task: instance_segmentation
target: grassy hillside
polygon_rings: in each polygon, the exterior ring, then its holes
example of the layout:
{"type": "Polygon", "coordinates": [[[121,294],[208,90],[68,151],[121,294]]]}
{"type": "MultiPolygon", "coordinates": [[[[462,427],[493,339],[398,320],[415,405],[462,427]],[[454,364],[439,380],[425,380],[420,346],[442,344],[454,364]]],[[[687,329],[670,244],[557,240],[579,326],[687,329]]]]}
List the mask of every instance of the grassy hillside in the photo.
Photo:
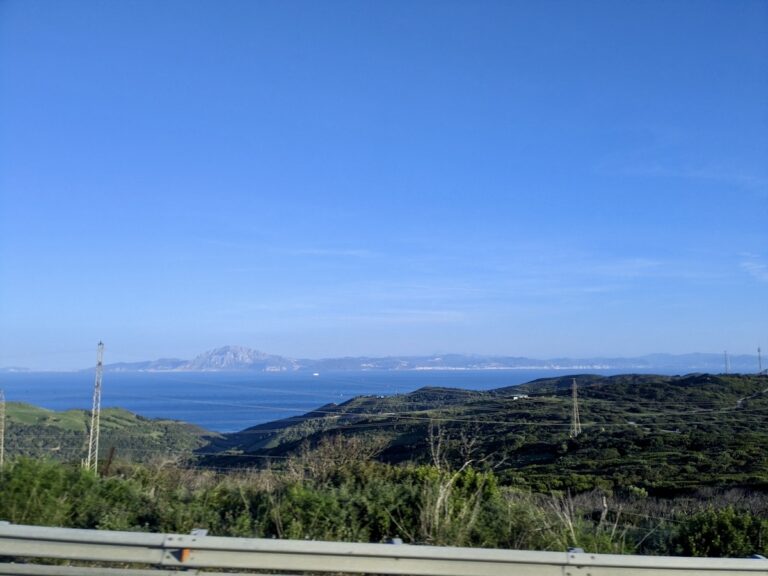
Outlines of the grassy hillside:
{"type": "MultiPolygon", "coordinates": [[[[473,468],[492,469],[503,484],[545,492],[567,488],[577,492],[597,488],[625,490],[662,495],[700,487],[742,487],[768,489],[768,377],[755,375],[714,375],[698,374],[683,376],[627,375],[610,377],[577,375],[582,434],[570,438],[572,377],[539,380],[524,385],[483,392],[434,387],[394,396],[361,396],[338,405],[332,403],[302,416],[258,425],[235,434],[218,435],[183,422],[147,419],[117,408],[103,410],[100,445],[102,458],[114,447],[118,458],[145,462],[157,458],[186,458],[194,451],[199,465],[222,467],[279,466],[288,457],[309,453],[342,436],[359,453],[328,456],[347,459],[373,458],[389,464],[432,464],[455,470],[471,460],[473,468]]],[[[85,454],[90,416],[86,410],[56,412],[18,403],[7,404],[6,454],[10,458],[16,455],[41,456],[78,462],[85,454]]]]}
{"type": "MultiPolygon", "coordinates": [[[[113,447],[118,458],[139,461],[147,461],[157,458],[186,458],[194,450],[203,446],[218,435],[193,425],[178,421],[145,418],[119,408],[105,408],[101,414],[100,441],[100,457],[105,457],[113,447]]],[[[7,457],[21,456],[46,457],[67,461],[75,461],[85,456],[90,424],[90,412],[85,410],[54,411],[22,403],[9,402],[6,406],[6,423],[5,448],[7,457]]]]}
{"type": "Polygon", "coordinates": [[[768,377],[755,375],[695,375],[680,376],[630,375],[607,377],[588,375],[575,376],[579,387],[579,407],[583,433],[570,439],[572,377],[539,380],[525,385],[483,392],[428,387],[409,394],[386,397],[359,397],[339,405],[329,405],[303,416],[257,426],[213,442],[205,451],[220,454],[204,461],[218,465],[251,465],[272,457],[276,463],[283,457],[305,451],[336,435],[359,438],[362,444],[381,447],[377,459],[388,463],[441,463],[455,468],[467,461],[495,468],[503,482],[542,491],[567,488],[579,491],[597,487],[660,493],[704,486],[745,486],[768,489],[768,377]]]}

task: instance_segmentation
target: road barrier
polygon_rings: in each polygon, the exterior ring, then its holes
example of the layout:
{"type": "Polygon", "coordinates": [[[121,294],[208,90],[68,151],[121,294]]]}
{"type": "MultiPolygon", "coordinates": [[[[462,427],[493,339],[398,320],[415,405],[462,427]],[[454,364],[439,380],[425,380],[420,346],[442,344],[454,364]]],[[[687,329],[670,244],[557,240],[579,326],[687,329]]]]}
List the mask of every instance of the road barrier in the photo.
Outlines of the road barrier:
{"type": "Polygon", "coordinates": [[[699,558],[592,554],[579,551],[553,552],[403,545],[215,537],[197,534],[184,535],[72,529],[5,524],[0,524],[0,575],[67,576],[83,575],[122,576],[187,576],[191,575],[222,576],[226,573],[208,570],[227,570],[226,576],[238,576],[231,570],[290,571],[298,572],[433,576],[768,576],[768,560],[763,558],[739,559],[699,558]],[[58,564],[25,563],[29,558],[57,560],[58,564]],[[69,561],[71,565],[62,565],[61,560],[69,561]],[[87,566],[88,562],[100,564],[87,566]]]}

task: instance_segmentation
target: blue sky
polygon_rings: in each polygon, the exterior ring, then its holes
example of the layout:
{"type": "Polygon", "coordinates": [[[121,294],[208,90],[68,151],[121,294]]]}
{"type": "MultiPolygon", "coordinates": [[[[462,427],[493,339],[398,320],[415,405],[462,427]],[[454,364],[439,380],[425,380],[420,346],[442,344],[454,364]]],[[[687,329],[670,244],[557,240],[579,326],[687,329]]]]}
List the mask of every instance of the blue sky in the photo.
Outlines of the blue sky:
{"type": "Polygon", "coordinates": [[[70,1],[3,0],[0,8],[0,365],[48,369],[90,366],[98,339],[105,340],[107,362],[192,355],[219,345],[238,344],[298,357],[469,352],[551,357],[700,351],[745,353],[768,347],[768,1],[326,1],[70,1]]]}

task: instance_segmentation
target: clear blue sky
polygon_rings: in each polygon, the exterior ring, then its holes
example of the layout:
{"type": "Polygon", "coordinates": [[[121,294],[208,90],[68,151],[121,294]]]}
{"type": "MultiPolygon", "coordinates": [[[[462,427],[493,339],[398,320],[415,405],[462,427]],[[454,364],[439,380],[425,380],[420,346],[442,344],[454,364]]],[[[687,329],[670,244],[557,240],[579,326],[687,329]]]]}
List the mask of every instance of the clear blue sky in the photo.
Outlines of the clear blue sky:
{"type": "Polygon", "coordinates": [[[105,340],[107,362],[188,356],[219,345],[238,344],[297,357],[473,352],[545,357],[696,352],[754,353],[759,343],[768,350],[768,1],[633,1],[176,1],[0,0],[0,365],[49,369],[92,365],[98,340],[105,340]]]}

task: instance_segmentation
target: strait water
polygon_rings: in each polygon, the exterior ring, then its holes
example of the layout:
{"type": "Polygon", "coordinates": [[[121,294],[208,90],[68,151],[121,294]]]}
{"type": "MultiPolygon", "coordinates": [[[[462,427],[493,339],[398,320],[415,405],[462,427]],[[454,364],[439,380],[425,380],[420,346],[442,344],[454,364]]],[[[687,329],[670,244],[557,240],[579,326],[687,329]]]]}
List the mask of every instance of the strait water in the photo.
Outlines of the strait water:
{"type": "MultiPolygon", "coordinates": [[[[567,370],[487,370],[483,371],[399,371],[329,372],[314,376],[310,373],[184,372],[141,372],[105,373],[103,377],[102,407],[121,407],[146,417],[183,420],[218,432],[233,432],[261,423],[302,414],[329,403],[340,403],[358,395],[389,395],[409,392],[425,386],[441,386],[477,390],[487,390],[524,383],[539,378],[570,375],[567,370]]],[[[25,402],[55,410],[90,409],[95,374],[84,372],[0,373],[0,389],[4,389],[6,402],[25,402]]],[[[620,371],[591,370],[588,372],[610,375],[620,371]]]]}

